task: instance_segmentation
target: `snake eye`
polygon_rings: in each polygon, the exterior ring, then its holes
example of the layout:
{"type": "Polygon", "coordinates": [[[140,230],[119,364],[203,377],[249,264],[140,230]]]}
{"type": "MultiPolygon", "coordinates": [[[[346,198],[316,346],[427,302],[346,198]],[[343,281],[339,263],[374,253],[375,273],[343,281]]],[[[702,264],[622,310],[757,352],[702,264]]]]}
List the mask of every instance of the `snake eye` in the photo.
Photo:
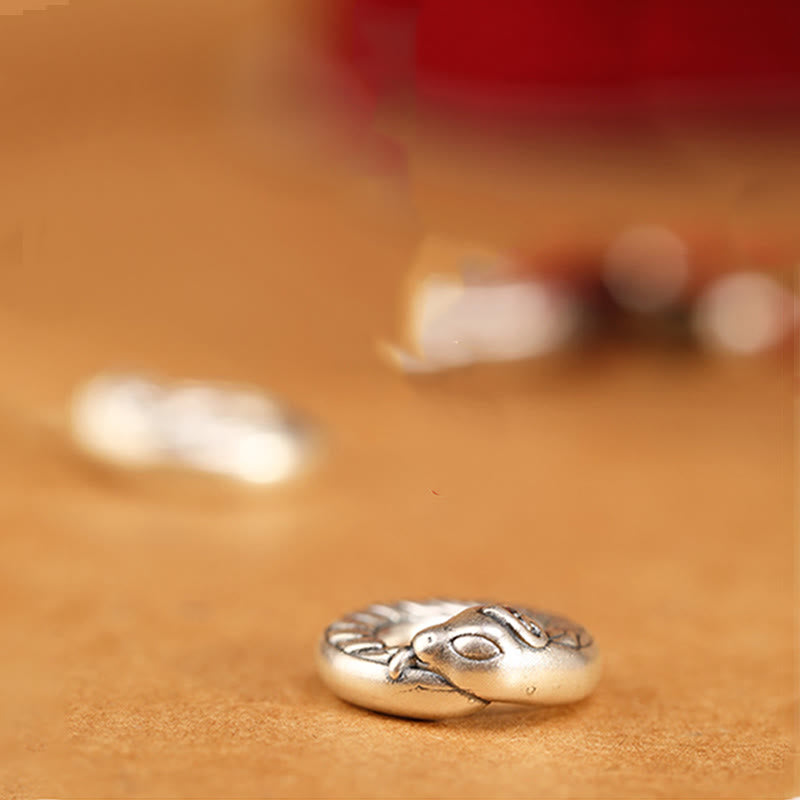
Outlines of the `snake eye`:
{"type": "Polygon", "coordinates": [[[501,654],[501,649],[490,639],[481,635],[465,634],[453,639],[451,643],[454,650],[460,655],[467,659],[483,661],[493,658],[501,654]]]}

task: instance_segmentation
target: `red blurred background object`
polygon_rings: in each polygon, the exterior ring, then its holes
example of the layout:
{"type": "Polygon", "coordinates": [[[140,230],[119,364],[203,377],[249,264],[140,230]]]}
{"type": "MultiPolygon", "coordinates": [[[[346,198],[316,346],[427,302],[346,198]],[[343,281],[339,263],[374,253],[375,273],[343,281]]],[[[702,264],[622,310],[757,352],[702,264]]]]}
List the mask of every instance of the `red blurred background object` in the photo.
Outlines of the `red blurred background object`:
{"type": "Polygon", "coordinates": [[[790,0],[767,0],[763,2],[712,0],[619,0],[601,3],[596,0],[470,0],[329,0],[333,5],[332,47],[336,58],[376,97],[400,89],[440,105],[534,111],[549,104],[609,105],[634,109],[659,104],[694,105],[709,109],[772,104],[796,106],[800,93],[800,3],[790,0]]]}

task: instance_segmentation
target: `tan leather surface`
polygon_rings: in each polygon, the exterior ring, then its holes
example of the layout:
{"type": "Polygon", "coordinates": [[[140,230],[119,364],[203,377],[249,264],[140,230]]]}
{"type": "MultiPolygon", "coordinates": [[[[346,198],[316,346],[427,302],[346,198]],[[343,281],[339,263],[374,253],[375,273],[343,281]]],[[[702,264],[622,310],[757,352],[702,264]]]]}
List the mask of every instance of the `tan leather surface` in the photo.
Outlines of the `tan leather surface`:
{"type": "MultiPolygon", "coordinates": [[[[378,361],[373,343],[395,330],[404,276],[423,225],[381,184],[347,181],[347,167],[324,173],[259,158],[221,122],[222,89],[215,73],[261,10],[256,4],[195,3],[191,17],[166,0],[125,12],[86,3],[0,19],[0,70],[4,88],[0,249],[0,364],[3,370],[0,565],[0,795],[11,797],[789,797],[797,793],[791,375],[781,361],[735,362],[624,346],[545,362],[407,382],[378,361]],[[423,724],[376,715],[342,704],[319,683],[312,664],[316,637],[335,616],[371,602],[431,596],[483,596],[556,608],[588,625],[606,654],[605,676],[594,696],[571,708],[490,712],[455,721],[423,724]],[[89,465],[73,453],[64,433],[63,409],[72,387],[93,371],[124,366],[180,377],[242,379],[273,389],[317,418],[327,432],[327,458],[301,483],[255,496],[195,480],[115,475],[89,465]]],[[[477,216],[436,194],[432,155],[416,174],[422,206],[448,233],[476,233],[477,216]]],[[[521,180],[509,193],[548,210],[547,191],[521,180]]]]}

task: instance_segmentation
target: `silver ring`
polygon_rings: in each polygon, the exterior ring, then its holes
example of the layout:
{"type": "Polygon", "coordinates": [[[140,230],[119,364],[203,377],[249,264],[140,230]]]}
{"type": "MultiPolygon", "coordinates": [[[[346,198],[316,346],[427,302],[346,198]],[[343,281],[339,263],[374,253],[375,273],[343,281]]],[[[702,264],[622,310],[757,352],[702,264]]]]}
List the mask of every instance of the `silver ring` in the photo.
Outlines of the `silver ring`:
{"type": "Polygon", "coordinates": [[[318,669],[325,684],[342,699],[365,708],[397,716],[422,719],[436,719],[473,714],[493,701],[529,704],[559,704],[580,700],[591,692],[599,680],[601,665],[598,650],[590,634],[582,627],[565,618],[546,612],[502,605],[437,599],[420,602],[404,601],[388,605],[377,604],[348,615],[331,624],[322,635],[318,651],[318,669]]]}

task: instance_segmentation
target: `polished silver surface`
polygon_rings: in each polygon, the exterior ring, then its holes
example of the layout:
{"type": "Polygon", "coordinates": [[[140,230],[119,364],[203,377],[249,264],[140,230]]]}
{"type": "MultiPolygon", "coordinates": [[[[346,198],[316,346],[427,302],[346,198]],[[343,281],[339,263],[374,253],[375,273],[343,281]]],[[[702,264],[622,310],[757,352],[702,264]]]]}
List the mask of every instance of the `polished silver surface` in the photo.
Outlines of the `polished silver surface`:
{"type": "Polygon", "coordinates": [[[578,701],[590,693],[599,679],[601,666],[598,650],[589,632],[572,621],[548,612],[488,603],[434,599],[420,602],[404,601],[385,605],[377,604],[346,616],[327,627],[318,646],[318,667],[323,680],[341,699],[376,711],[409,718],[435,719],[472,714],[494,701],[529,704],[554,704],[578,701]]]}

